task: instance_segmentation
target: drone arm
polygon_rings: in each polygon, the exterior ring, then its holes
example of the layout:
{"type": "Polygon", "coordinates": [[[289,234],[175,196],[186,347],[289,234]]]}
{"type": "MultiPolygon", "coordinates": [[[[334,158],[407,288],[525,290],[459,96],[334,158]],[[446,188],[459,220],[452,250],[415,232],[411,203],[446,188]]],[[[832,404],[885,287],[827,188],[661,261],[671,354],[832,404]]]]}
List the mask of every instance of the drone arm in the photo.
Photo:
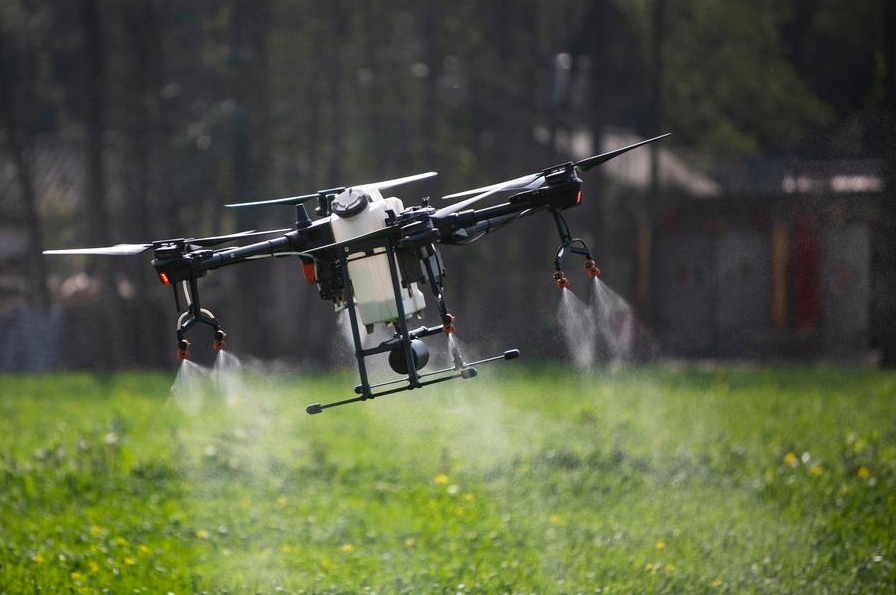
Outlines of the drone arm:
{"type": "Polygon", "coordinates": [[[200,268],[204,270],[214,269],[242,262],[252,258],[274,256],[280,253],[292,252],[298,248],[299,240],[299,232],[293,231],[280,237],[239,247],[218,251],[199,263],[200,268]]]}
{"type": "Polygon", "coordinates": [[[435,225],[439,231],[442,243],[450,245],[465,243],[477,235],[490,232],[520,217],[528,216],[542,209],[527,202],[507,202],[501,204],[476,210],[462,211],[434,221],[435,225]]]}
{"type": "Polygon", "coordinates": [[[493,231],[510,222],[520,217],[530,215],[533,211],[521,210],[521,211],[480,220],[468,226],[456,228],[450,231],[449,235],[441,240],[443,244],[454,245],[469,243],[479,236],[493,231]]]}

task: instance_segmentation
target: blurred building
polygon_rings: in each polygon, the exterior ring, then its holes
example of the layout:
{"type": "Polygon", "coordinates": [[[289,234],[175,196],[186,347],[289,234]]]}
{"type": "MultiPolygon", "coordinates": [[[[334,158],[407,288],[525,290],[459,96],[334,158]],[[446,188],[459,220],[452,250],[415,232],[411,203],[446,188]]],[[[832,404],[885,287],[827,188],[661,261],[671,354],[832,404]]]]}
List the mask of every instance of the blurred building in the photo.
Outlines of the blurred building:
{"type": "Polygon", "coordinates": [[[840,160],[808,161],[767,158],[734,166],[702,165],[718,186],[712,194],[666,197],[654,220],[649,317],[666,354],[693,357],[831,358],[858,362],[872,356],[876,342],[873,320],[872,230],[880,218],[882,185],[881,163],[876,160],[840,160]]]}

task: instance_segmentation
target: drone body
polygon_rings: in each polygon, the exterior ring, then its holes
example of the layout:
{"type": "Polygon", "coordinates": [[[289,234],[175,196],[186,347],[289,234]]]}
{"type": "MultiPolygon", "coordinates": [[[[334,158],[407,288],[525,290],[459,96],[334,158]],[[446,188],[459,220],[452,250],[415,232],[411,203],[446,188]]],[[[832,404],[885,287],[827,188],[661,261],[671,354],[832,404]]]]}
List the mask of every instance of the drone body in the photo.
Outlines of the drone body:
{"type": "Polygon", "coordinates": [[[453,367],[422,373],[430,358],[425,337],[454,332],[454,316],[450,313],[443,293],[442,278],[445,272],[436,244],[464,245],[519,218],[541,212],[551,213],[562,241],[554,260],[554,283],[561,288],[569,285],[562,267],[569,253],[584,256],[586,272],[592,277],[600,274],[584,241],[572,237],[560,211],[580,204],[582,180],[576,175],[632,149],[669,135],[663,135],[576,162],[569,162],[502,183],[450,195],[446,199],[471,196],[437,210],[424,198],[420,205],[406,207],[398,197],[385,197],[382,192],[437,175],[432,172],[348,188],[340,187],[294,197],[228,205],[235,208],[269,205],[293,205],[297,211],[295,228],[245,232],[208,238],[162,240],[147,244],[120,244],[112,247],[45,251],[49,254],[135,255],[153,248],[153,265],[162,284],[173,286],[176,308],[181,313],[181,295],[187,304],[177,321],[178,358],[189,358],[187,334],[197,323],[213,327],[215,349],[223,349],[227,338],[218,319],[200,304],[198,280],[211,270],[260,258],[283,257],[299,258],[306,281],[315,285],[321,298],[332,302],[336,310],[348,310],[360,382],[355,388],[355,397],[331,403],[308,405],[308,413],[319,413],[327,408],[417,388],[455,378],[475,377],[477,364],[503,359],[515,359],[520,353],[512,348],[500,355],[473,362],[464,362],[458,353],[452,353],[453,367]],[[366,358],[387,353],[390,367],[403,377],[372,385],[368,378],[366,358]],[[430,291],[437,305],[442,325],[410,329],[409,320],[420,316],[426,305],[425,291],[430,291]],[[394,335],[376,346],[365,349],[361,331],[383,323],[391,325],[394,335]],[[277,236],[266,240],[232,248],[219,248],[215,246],[259,235],[277,236]],[[501,204],[475,209],[480,200],[499,194],[510,195],[501,204]],[[316,220],[310,220],[305,204],[316,200],[316,220]]]}

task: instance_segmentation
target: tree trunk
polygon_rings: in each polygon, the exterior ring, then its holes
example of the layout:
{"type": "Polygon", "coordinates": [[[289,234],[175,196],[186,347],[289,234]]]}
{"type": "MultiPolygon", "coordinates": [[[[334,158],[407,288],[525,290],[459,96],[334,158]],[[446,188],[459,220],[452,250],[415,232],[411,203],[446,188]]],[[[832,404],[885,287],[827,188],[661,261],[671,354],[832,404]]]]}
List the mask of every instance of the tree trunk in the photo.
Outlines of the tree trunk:
{"type": "MultiPolygon", "coordinates": [[[[8,53],[5,46],[6,42],[0,29],[0,100],[8,134],[8,144],[16,169],[16,177],[19,187],[23,206],[28,237],[28,300],[43,310],[49,307],[49,295],[47,287],[47,273],[45,260],[41,253],[43,249],[43,238],[29,156],[28,125],[32,118],[18,112],[27,112],[28,107],[18,110],[12,90],[16,88],[12,75],[8,71],[8,53]],[[20,131],[19,121],[25,123],[20,131]]],[[[26,84],[30,84],[32,79],[28,79],[26,84]]]]}
{"type": "Polygon", "coordinates": [[[890,0],[882,0],[882,10],[884,18],[882,24],[883,51],[885,64],[884,97],[885,114],[884,123],[887,129],[884,159],[884,184],[881,209],[882,221],[878,228],[878,246],[876,262],[874,267],[877,303],[877,327],[882,367],[896,368],[896,4],[890,0]]]}
{"type": "MultiPolygon", "coordinates": [[[[106,75],[106,45],[101,21],[100,0],[81,0],[81,20],[83,48],[86,66],[84,90],[86,110],[85,116],[86,134],[86,200],[89,237],[86,242],[93,246],[108,246],[112,241],[109,209],[106,200],[106,180],[104,163],[105,143],[107,86],[106,75]]],[[[81,337],[81,341],[95,341],[100,347],[96,353],[97,361],[91,362],[96,367],[118,368],[125,362],[122,301],[118,295],[113,261],[106,258],[95,258],[88,261],[92,271],[101,280],[101,307],[97,312],[98,320],[93,320],[91,326],[107,334],[98,336],[81,337]]]]}

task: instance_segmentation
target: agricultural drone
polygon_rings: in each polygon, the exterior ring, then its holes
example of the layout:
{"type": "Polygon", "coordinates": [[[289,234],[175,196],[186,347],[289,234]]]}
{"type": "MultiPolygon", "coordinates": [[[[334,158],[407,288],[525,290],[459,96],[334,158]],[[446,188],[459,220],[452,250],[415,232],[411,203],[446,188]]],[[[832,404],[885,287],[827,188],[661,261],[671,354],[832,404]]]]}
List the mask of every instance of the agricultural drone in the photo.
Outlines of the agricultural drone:
{"type": "Polygon", "coordinates": [[[226,335],[218,318],[201,305],[198,280],[212,270],[260,258],[291,257],[300,260],[305,280],[316,285],[321,299],[332,301],[337,311],[347,309],[360,382],[354,389],[355,397],[325,404],[315,403],[305,409],[311,415],[328,408],[413,389],[456,378],[471,378],[477,374],[476,366],[491,361],[516,359],[520,352],[513,348],[497,356],[466,363],[456,350],[451,355],[454,366],[421,374],[430,357],[424,337],[454,333],[455,321],[444,298],[442,281],[445,271],[436,244],[465,245],[517,219],[544,211],[552,215],[561,241],[554,260],[554,283],[561,288],[569,286],[563,267],[568,254],[584,256],[586,274],[592,278],[601,274],[585,242],[572,236],[561,212],[580,203],[582,181],[577,175],[640,146],[664,138],[668,133],[602,154],[557,165],[529,175],[443,197],[449,199],[468,197],[437,209],[424,197],[419,205],[405,207],[400,198],[383,196],[384,191],[437,175],[433,172],[351,187],[336,187],[294,197],[224,205],[233,209],[271,205],[294,205],[297,219],[294,228],[243,232],[213,237],[170,239],[141,244],[122,244],[100,248],[48,250],[43,254],[77,254],[129,256],[153,250],[152,264],[161,283],[172,286],[178,315],[176,330],[178,359],[189,359],[187,333],[198,324],[210,326],[214,334],[213,347],[218,350],[225,348],[226,335]],[[366,357],[387,353],[390,366],[401,378],[373,384],[369,382],[366,357]],[[436,300],[442,325],[410,328],[408,318],[422,316],[427,286],[436,300]],[[365,348],[361,333],[362,326],[369,334],[379,322],[391,326],[395,333],[375,347],[365,348]],[[476,204],[493,195],[505,195],[504,203],[475,209],[476,204]],[[278,236],[238,247],[218,247],[256,236],[278,236]],[[311,219],[305,205],[313,202],[318,219],[311,219]],[[181,293],[186,309],[182,310],[181,293]]]}

